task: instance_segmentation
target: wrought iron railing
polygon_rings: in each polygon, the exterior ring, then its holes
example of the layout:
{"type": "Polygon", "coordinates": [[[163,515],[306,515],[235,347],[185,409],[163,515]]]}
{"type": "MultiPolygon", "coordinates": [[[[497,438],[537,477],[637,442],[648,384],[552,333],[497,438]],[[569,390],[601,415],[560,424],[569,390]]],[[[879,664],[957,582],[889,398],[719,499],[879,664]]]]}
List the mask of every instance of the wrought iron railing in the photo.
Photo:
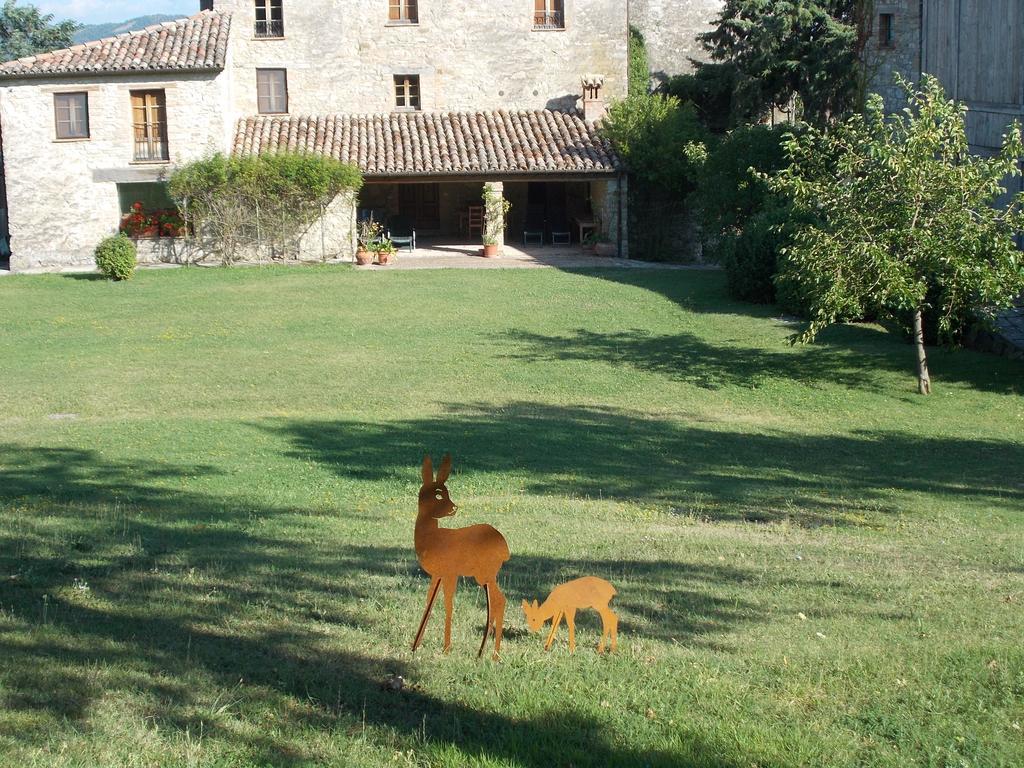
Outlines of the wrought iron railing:
{"type": "Polygon", "coordinates": [[[284,37],[284,24],[283,20],[257,20],[255,23],[255,36],[258,38],[279,38],[284,37]]]}
{"type": "Polygon", "coordinates": [[[564,14],[560,11],[551,11],[543,12],[539,11],[535,13],[534,24],[534,29],[564,29],[564,14]]]}
{"type": "Polygon", "coordinates": [[[152,135],[152,125],[135,126],[134,159],[139,162],[156,162],[169,160],[169,151],[167,139],[152,135]]]}

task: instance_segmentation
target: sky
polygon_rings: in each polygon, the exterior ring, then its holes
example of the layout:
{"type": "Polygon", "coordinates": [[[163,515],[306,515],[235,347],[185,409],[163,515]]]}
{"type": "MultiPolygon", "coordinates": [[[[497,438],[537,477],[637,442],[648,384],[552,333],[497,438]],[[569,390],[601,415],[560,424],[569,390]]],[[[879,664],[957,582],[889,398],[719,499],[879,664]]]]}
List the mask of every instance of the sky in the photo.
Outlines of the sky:
{"type": "Polygon", "coordinates": [[[70,19],[83,23],[118,22],[144,15],[163,13],[168,14],[180,14],[184,17],[198,12],[200,0],[23,0],[23,4],[34,4],[45,13],[52,13],[57,20],[70,19]]]}

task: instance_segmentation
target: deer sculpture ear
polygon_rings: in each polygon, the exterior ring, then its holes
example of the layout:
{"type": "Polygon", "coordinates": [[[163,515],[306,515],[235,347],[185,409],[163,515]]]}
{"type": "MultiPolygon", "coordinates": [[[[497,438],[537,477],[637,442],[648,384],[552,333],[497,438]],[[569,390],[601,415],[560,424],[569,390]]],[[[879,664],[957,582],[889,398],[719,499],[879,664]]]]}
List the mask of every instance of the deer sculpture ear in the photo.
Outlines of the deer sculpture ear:
{"type": "Polygon", "coordinates": [[[422,477],[424,485],[432,484],[434,481],[432,462],[430,455],[426,455],[422,467],[422,477]]]}
{"type": "Polygon", "coordinates": [[[437,474],[436,482],[441,485],[445,484],[449,478],[452,466],[452,460],[450,454],[446,454],[443,459],[437,474]]]}
{"type": "Polygon", "coordinates": [[[539,604],[537,599],[536,598],[533,602],[533,606],[534,610],[538,610],[539,608],[539,604]]]}
{"type": "Polygon", "coordinates": [[[522,602],[522,605],[524,612],[528,614],[530,610],[530,606],[528,602],[524,599],[522,602]]]}

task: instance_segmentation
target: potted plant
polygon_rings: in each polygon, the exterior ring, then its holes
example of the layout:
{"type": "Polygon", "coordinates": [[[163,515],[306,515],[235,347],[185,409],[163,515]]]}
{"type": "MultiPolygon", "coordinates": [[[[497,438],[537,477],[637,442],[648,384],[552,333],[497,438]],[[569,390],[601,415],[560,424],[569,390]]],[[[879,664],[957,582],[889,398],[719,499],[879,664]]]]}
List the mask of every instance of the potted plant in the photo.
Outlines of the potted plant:
{"type": "Polygon", "coordinates": [[[377,245],[376,250],[378,263],[383,266],[390,264],[394,258],[397,250],[394,244],[389,239],[385,239],[377,245]]]}
{"type": "Polygon", "coordinates": [[[599,235],[597,231],[590,231],[584,238],[581,243],[582,249],[586,252],[591,253],[595,253],[599,235]]]}
{"type": "Polygon", "coordinates": [[[356,254],[356,261],[359,266],[366,266],[372,264],[381,242],[382,225],[371,218],[359,222],[357,237],[358,242],[356,254]]]}
{"type": "Polygon", "coordinates": [[[483,256],[486,258],[496,258],[499,254],[499,244],[497,240],[491,237],[485,236],[483,239],[483,256]]]}
{"type": "Polygon", "coordinates": [[[609,237],[603,234],[598,234],[594,248],[596,255],[602,257],[612,257],[616,256],[618,251],[616,246],[609,237]]]}
{"type": "Polygon", "coordinates": [[[511,203],[489,185],[484,185],[483,198],[485,205],[485,217],[483,235],[483,256],[487,258],[496,258],[499,254],[499,244],[504,233],[506,218],[511,208],[511,203]]]}

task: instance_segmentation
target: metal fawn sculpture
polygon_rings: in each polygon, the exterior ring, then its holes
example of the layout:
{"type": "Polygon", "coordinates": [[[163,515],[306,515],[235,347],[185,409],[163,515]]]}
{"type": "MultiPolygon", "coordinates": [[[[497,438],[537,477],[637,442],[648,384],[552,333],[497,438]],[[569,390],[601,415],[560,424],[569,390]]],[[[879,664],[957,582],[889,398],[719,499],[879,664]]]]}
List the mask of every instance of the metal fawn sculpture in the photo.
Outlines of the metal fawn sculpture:
{"type": "Polygon", "coordinates": [[[564,617],[569,629],[569,642],[570,652],[575,652],[575,615],[577,610],[593,608],[601,615],[603,627],[598,652],[604,653],[606,638],[610,638],[610,648],[613,652],[617,646],[618,617],[608,605],[617,592],[611,583],[596,577],[584,577],[556,587],[544,603],[539,605],[535,599],[531,605],[524,600],[522,605],[531,631],[538,632],[548,619],[553,619],[552,629],[544,648],[549,651],[564,617]]]}
{"type": "Polygon", "coordinates": [[[425,457],[422,468],[423,483],[419,496],[419,508],[415,531],[415,546],[420,565],[431,578],[426,607],[412,648],[415,652],[420,645],[439,589],[443,587],[446,613],[444,652],[450,651],[451,642],[451,624],[455,592],[460,577],[473,577],[485,591],[487,602],[487,619],[478,657],[483,655],[489,633],[493,630],[495,638],[494,659],[498,659],[502,638],[506,600],[497,583],[497,575],[502,566],[511,557],[508,545],[501,533],[489,525],[478,525],[457,529],[440,528],[438,520],[456,515],[458,507],[452,503],[446,484],[451,471],[451,457],[446,454],[435,479],[430,456],[425,457]]]}

